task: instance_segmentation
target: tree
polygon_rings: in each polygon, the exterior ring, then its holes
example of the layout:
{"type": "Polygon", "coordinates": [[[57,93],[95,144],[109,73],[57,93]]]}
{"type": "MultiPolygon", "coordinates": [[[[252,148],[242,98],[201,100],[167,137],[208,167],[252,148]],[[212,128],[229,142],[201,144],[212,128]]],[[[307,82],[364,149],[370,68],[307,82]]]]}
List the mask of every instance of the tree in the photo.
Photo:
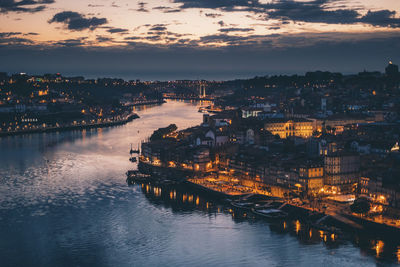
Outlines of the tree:
{"type": "Polygon", "coordinates": [[[177,126],[175,124],[171,124],[167,127],[163,128],[159,128],[158,130],[154,131],[150,138],[151,141],[160,140],[164,138],[165,138],[166,135],[171,133],[177,130],[177,126]]]}
{"type": "Polygon", "coordinates": [[[371,206],[369,200],[365,198],[359,198],[354,201],[354,202],[350,207],[352,212],[360,214],[365,214],[369,212],[371,206]]]}

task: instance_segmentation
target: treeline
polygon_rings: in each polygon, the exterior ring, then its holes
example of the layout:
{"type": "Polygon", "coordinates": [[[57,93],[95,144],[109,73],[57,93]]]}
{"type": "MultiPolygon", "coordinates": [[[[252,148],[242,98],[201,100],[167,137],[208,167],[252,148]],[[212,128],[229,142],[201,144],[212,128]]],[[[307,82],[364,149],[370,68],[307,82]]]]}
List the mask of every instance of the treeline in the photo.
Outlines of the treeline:
{"type": "Polygon", "coordinates": [[[160,140],[164,138],[166,135],[171,133],[177,130],[177,126],[174,124],[170,124],[170,125],[164,128],[160,128],[153,133],[150,138],[150,141],[160,140]]]}

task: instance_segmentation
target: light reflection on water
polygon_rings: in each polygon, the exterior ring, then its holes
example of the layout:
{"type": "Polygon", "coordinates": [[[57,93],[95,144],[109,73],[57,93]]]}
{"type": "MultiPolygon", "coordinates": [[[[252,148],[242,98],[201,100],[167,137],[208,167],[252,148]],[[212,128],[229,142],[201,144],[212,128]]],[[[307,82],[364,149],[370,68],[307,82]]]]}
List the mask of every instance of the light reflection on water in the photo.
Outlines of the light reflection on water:
{"type": "MultiPolygon", "coordinates": [[[[201,121],[202,114],[197,112],[196,103],[170,102],[161,106],[137,109],[141,118],[126,125],[109,128],[38,134],[0,138],[0,252],[1,266],[147,266],[172,265],[186,266],[223,265],[287,266],[332,265],[372,265],[376,264],[377,244],[379,245],[379,257],[384,259],[390,248],[389,244],[374,243],[361,239],[357,242],[337,241],[337,238],[305,227],[302,223],[284,222],[278,225],[242,218],[237,214],[231,213],[224,207],[189,191],[183,191],[179,188],[168,188],[146,185],[128,187],[125,181],[125,172],[134,166],[128,159],[130,144],[135,145],[149,136],[154,129],[176,123],[180,129],[195,125],[201,121]]],[[[392,264],[398,260],[399,248],[393,249],[392,264]]]]}

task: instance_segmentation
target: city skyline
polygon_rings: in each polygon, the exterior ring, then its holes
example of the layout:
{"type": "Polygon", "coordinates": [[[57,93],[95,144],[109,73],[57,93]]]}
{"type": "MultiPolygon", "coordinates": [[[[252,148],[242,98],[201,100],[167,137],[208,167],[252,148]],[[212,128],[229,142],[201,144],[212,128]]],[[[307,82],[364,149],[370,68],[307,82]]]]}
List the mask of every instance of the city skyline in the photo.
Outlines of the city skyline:
{"type": "Polygon", "coordinates": [[[204,1],[188,0],[158,1],[154,3],[139,1],[67,1],[41,0],[37,1],[3,1],[0,6],[0,54],[3,60],[0,64],[1,71],[34,73],[61,72],[71,76],[81,73],[88,77],[105,76],[116,76],[127,79],[161,80],[174,79],[210,79],[221,80],[251,77],[256,75],[304,73],[309,70],[323,70],[353,73],[366,69],[372,71],[382,71],[389,60],[400,62],[399,50],[400,4],[395,1],[342,1],[324,0],[302,1],[204,1]]]}

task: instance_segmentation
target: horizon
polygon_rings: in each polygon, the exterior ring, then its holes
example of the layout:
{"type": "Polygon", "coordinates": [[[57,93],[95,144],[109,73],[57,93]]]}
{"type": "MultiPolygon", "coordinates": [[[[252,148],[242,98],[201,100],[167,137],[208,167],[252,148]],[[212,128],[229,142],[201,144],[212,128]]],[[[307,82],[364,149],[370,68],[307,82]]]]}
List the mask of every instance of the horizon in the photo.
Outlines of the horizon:
{"type": "Polygon", "coordinates": [[[349,73],[364,69],[383,69],[383,62],[389,61],[400,62],[400,2],[396,0],[351,0],[346,2],[337,0],[290,0],[216,1],[182,0],[148,2],[123,0],[119,1],[105,0],[100,2],[43,0],[25,1],[10,0],[0,4],[0,69],[17,70],[25,72],[48,72],[54,69],[64,73],[88,73],[88,75],[119,74],[123,76],[133,73],[141,79],[180,79],[184,78],[227,79],[237,75],[242,77],[262,73],[301,73],[309,70],[324,69],[349,73]]]}
{"type": "MultiPolygon", "coordinates": [[[[66,72],[52,71],[46,71],[39,73],[20,71],[9,71],[1,70],[0,72],[4,72],[8,75],[21,74],[25,74],[29,76],[41,76],[47,74],[53,74],[60,73],[64,77],[77,77],[81,76],[87,79],[100,79],[104,78],[121,79],[126,81],[137,80],[148,82],[164,82],[168,81],[191,80],[195,81],[200,80],[213,81],[220,82],[236,80],[242,80],[251,79],[257,77],[284,76],[294,76],[292,75],[304,76],[308,72],[315,72],[322,71],[320,72],[340,73],[344,75],[356,75],[365,71],[368,72],[377,72],[384,73],[386,65],[379,69],[367,69],[365,68],[361,70],[352,72],[350,71],[345,72],[338,70],[323,70],[319,69],[309,70],[302,72],[298,72],[294,71],[290,72],[285,72],[253,73],[240,73],[240,74],[229,72],[223,74],[225,78],[219,77],[221,78],[211,78],[217,76],[210,74],[200,75],[202,74],[188,74],[185,76],[180,76],[183,78],[156,78],[159,77],[174,77],[170,74],[162,73],[158,75],[149,76],[148,74],[136,75],[132,74],[108,73],[101,74],[91,73],[66,72]]],[[[392,63],[396,65],[397,61],[392,63]]],[[[386,63],[389,64],[390,60],[386,63]]]]}

